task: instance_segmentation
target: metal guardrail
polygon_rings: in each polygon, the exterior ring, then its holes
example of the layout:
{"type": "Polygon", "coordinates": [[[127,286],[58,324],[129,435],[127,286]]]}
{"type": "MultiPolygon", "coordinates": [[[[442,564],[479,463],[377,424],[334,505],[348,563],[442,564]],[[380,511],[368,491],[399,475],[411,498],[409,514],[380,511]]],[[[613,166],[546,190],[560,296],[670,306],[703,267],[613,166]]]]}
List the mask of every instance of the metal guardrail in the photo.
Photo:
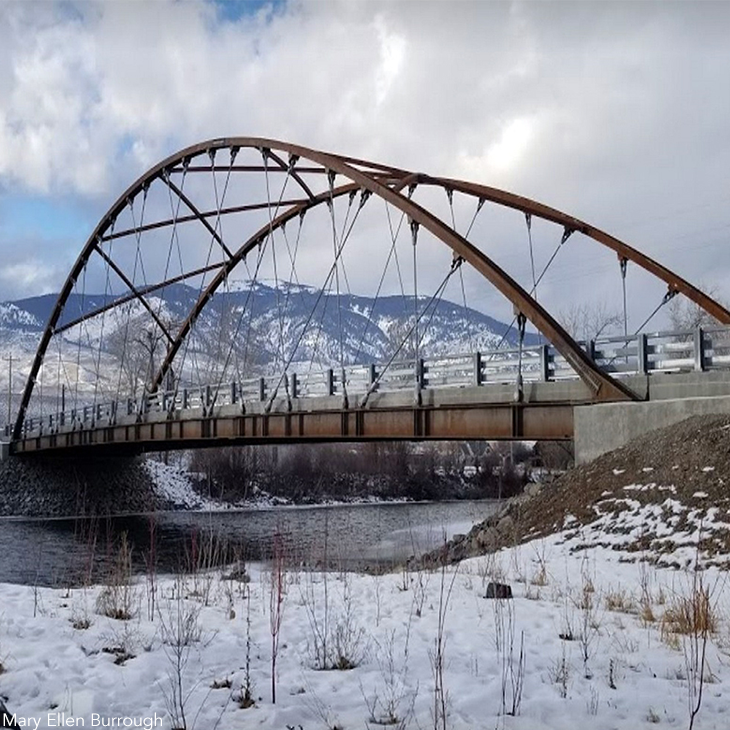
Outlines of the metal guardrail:
{"type": "MultiPolygon", "coordinates": [[[[517,348],[394,362],[386,367],[381,364],[349,365],[340,370],[331,369],[305,373],[294,372],[283,375],[254,378],[224,384],[157,392],[139,397],[76,407],[53,414],[26,418],[22,428],[25,437],[100,424],[113,425],[119,416],[142,416],[153,412],[170,413],[178,410],[203,409],[256,401],[267,402],[276,397],[293,399],[332,396],[362,397],[371,392],[390,392],[434,388],[457,388],[515,383],[520,375],[524,382],[576,379],[577,375],[551,344],[517,348]]],[[[730,368],[730,328],[714,327],[683,331],[664,331],[627,337],[613,336],[580,343],[588,355],[602,370],[618,377],[662,372],[701,371],[730,368]]],[[[10,437],[11,425],[4,426],[5,439],[10,437]]]]}

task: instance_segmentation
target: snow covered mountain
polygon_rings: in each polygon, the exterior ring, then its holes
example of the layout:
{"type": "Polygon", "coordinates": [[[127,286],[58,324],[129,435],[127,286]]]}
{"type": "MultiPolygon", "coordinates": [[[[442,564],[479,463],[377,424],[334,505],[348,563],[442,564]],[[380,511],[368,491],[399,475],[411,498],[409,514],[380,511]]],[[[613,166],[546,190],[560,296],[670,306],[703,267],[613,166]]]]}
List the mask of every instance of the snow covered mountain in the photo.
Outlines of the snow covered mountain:
{"type": "MultiPolygon", "coordinates": [[[[408,296],[385,296],[375,299],[354,294],[326,292],[306,286],[283,283],[276,287],[267,283],[231,282],[228,288],[215,295],[194,325],[186,356],[197,359],[196,367],[220,372],[221,363],[233,355],[240,362],[246,362],[245,369],[273,370],[285,362],[313,364],[315,369],[345,363],[383,362],[401,345],[400,358],[412,357],[413,338],[408,336],[413,324],[414,299],[408,296]]],[[[55,337],[45,361],[61,360],[71,382],[77,379],[86,390],[96,387],[97,375],[115,381],[120,351],[140,340],[140,334],[150,330],[152,319],[138,299],[126,304],[64,331],[60,347],[55,337]]],[[[419,311],[426,309],[417,326],[421,353],[425,357],[494,349],[504,339],[504,347],[517,344],[517,330],[480,312],[442,299],[435,308],[427,298],[418,298],[419,311]]],[[[48,294],[0,304],[0,352],[15,359],[13,389],[16,394],[22,387],[39,340],[56,300],[56,294],[48,294]]],[[[148,297],[148,302],[161,321],[174,333],[187,316],[200,291],[195,287],[176,283],[148,297]]],[[[63,326],[111,301],[103,295],[71,295],[58,325],[63,326]]],[[[0,388],[7,385],[7,371],[0,367],[0,388]]],[[[536,344],[537,336],[528,333],[524,344],[536,344]]],[[[45,376],[50,389],[51,373],[45,376]]]]}

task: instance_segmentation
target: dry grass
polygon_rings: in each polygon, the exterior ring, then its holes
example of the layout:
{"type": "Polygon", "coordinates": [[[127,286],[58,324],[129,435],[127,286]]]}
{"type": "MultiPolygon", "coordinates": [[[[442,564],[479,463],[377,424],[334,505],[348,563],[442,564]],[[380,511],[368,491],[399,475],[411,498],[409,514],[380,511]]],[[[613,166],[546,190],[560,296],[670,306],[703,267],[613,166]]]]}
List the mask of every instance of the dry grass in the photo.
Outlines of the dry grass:
{"type": "Polygon", "coordinates": [[[127,538],[127,534],[123,532],[106,581],[97,598],[96,609],[99,614],[114,619],[126,621],[132,618],[136,610],[136,592],[133,585],[132,550],[127,538]]]}
{"type": "Polygon", "coordinates": [[[717,630],[718,620],[713,603],[710,589],[698,582],[688,596],[675,596],[669,600],[661,620],[661,634],[662,640],[670,644],[675,642],[668,640],[670,636],[714,634],[717,630]]]}
{"type": "Polygon", "coordinates": [[[652,624],[656,622],[656,616],[653,610],[651,602],[647,601],[643,601],[641,605],[639,614],[641,621],[645,624],[652,624]]]}
{"type": "Polygon", "coordinates": [[[545,565],[541,564],[538,570],[534,572],[532,577],[530,580],[530,584],[534,586],[541,587],[545,587],[548,583],[548,576],[545,565]]]}
{"type": "Polygon", "coordinates": [[[614,590],[609,590],[604,597],[606,609],[610,611],[622,613],[633,613],[635,609],[635,604],[633,596],[629,592],[624,589],[618,589],[614,590]]]}

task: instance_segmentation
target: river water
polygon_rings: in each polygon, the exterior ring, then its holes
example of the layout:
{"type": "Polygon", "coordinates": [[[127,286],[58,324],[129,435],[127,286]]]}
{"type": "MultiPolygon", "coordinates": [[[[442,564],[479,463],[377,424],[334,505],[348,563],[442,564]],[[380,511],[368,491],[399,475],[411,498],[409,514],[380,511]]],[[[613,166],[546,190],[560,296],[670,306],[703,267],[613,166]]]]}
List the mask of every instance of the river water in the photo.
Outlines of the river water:
{"type": "Polygon", "coordinates": [[[120,542],[124,538],[130,547],[134,569],[141,572],[151,564],[161,573],[238,559],[261,560],[270,557],[275,548],[283,550],[288,561],[313,565],[324,564],[354,568],[377,565],[388,566],[436,547],[454,534],[468,531],[470,527],[494,512],[498,506],[497,501],[456,501],[431,503],[390,503],[238,510],[223,512],[166,512],[99,519],[50,519],[0,518],[0,581],[36,585],[71,585],[83,580],[99,580],[118,555],[120,542]]]}

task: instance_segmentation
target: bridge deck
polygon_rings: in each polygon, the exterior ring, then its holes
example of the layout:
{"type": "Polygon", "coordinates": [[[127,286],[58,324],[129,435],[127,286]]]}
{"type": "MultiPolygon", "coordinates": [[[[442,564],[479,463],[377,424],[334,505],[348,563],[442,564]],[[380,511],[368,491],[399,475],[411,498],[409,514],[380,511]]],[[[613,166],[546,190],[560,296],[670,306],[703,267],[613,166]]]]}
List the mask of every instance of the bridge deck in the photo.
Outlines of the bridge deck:
{"type": "Polygon", "coordinates": [[[380,393],[370,400],[366,408],[343,408],[342,398],[335,396],[291,400],[291,408],[284,399],[276,401],[268,412],[262,402],[247,402],[205,408],[200,407],[134,414],[58,426],[50,432],[37,431],[12,444],[13,453],[24,454],[51,450],[108,449],[116,451],[165,450],[240,443],[266,443],[385,440],[543,439],[571,439],[573,432],[573,405],[591,401],[582,381],[525,384],[522,402],[515,401],[515,387],[446,389],[421,391],[421,405],[416,405],[414,393],[380,393]]]}
{"type": "MultiPolygon", "coordinates": [[[[323,442],[327,441],[508,439],[551,440],[573,439],[573,407],[593,403],[593,395],[586,384],[577,378],[556,379],[556,371],[536,370],[543,379],[523,381],[521,390],[515,382],[485,381],[470,371],[453,378],[433,377],[433,364],[422,368],[422,382],[435,384],[416,391],[414,376],[402,377],[386,391],[376,390],[365,397],[369,384],[354,382],[346,405],[344,389],[331,374],[321,382],[329,383],[330,395],[320,395],[306,382],[293,377],[289,391],[301,397],[267,399],[266,394],[274,389],[264,379],[216,388],[210,386],[88,406],[26,421],[22,437],[9,445],[12,454],[28,454],[52,451],[76,453],[82,450],[135,451],[177,449],[243,443],[323,442]]],[[[716,342],[712,353],[699,352],[688,370],[686,360],[663,360],[640,374],[623,373],[621,380],[639,400],[709,397],[730,395],[730,373],[719,360],[712,371],[705,371],[710,355],[718,358],[716,342]]],[[[453,358],[456,362],[480,362],[472,355],[453,358]]],[[[677,349],[676,333],[672,333],[671,349],[677,349]]],[[[375,366],[358,368],[372,374],[375,366]]],[[[702,345],[703,337],[693,341],[702,345]]]]}

